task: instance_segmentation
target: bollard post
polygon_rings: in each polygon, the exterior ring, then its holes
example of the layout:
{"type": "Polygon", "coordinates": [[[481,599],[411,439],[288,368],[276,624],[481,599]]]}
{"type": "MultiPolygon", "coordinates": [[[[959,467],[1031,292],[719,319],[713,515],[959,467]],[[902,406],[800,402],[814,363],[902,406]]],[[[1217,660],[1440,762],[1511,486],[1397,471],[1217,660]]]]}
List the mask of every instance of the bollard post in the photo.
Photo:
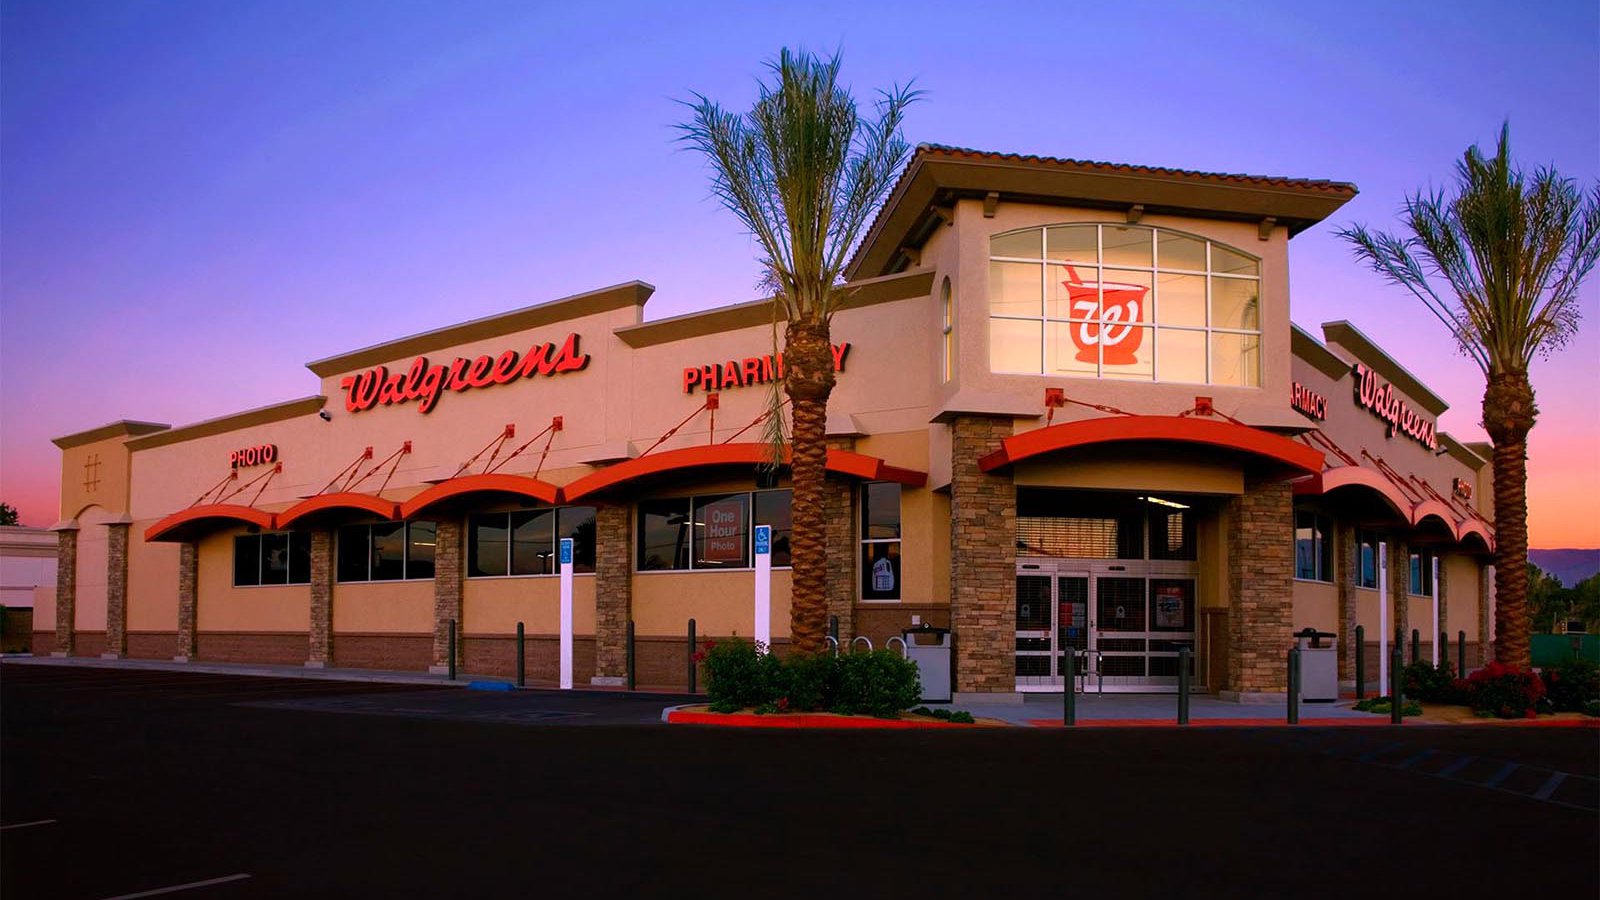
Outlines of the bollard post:
{"type": "Polygon", "coordinates": [[[1457,654],[1457,668],[1456,677],[1461,678],[1466,678],[1465,655],[1465,631],[1458,631],[1457,654]]]}
{"type": "Polygon", "coordinates": [[[518,621],[516,628],[516,683],[518,688],[526,688],[525,658],[525,629],[523,621],[518,621]]]}
{"type": "Polygon", "coordinates": [[[1296,726],[1299,722],[1300,678],[1300,649],[1296,646],[1288,651],[1288,701],[1287,724],[1296,726]]]}
{"type": "Polygon", "coordinates": [[[1365,683],[1365,652],[1364,627],[1358,624],[1355,628],[1355,699],[1359,701],[1364,699],[1365,683]]]}
{"type": "Polygon", "coordinates": [[[1191,650],[1187,645],[1179,648],[1178,664],[1179,668],[1178,699],[1178,725],[1188,725],[1190,720],[1190,674],[1191,650]]]}
{"type": "Polygon", "coordinates": [[[457,621],[453,618],[448,621],[448,642],[449,646],[448,657],[448,677],[450,681],[455,681],[457,676],[457,621]]]}
{"type": "Polygon", "coordinates": [[[1438,660],[1438,665],[1448,668],[1449,662],[1449,642],[1447,633],[1443,631],[1439,631],[1435,651],[1432,655],[1438,660]]]}
{"type": "Polygon", "coordinates": [[[1064,686],[1063,717],[1064,727],[1074,726],[1076,718],[1075,667],[1075,654],[1070,648],[1063,654],[1063,678],[1064,686]]]}
{"type": "Polygon", "coordinates": [[[688,675],[688,692],[692,694],[697,692],[697,674],[695,658],[696,646],[696,622],[694,618],[689,618],[687,627],[688,645],[687,657],[688,675]]]}
{"type": "Polygon", "coordinates": [[[635,659],[635,623],[630,618],[626,626],[626,656],[627,690],[632,691],[636,690],[637,685],[635,659]]]}
{"type": "Polygon", "coordinates": [[[828,634],[832,637],[835,647],[839,647],[839,620],[837,615],[830,615],[828,623],[828,634]]]}
{"type": "Polygon", "coordinates": [[[1389,674],[1390,678],[1389,690],[1391,702],[1391,724],[1398,725],[1403,724],[1403,706],[1401,666],[1402,649],[1397,645],[1393,652],[1393,659],[1389,674]]]}
{"type": "Polygon", "coordinates": [[[1414,628],[1411,633],[1411,662],[1416,663],[1420,657],[1420,635],[1419,630],[1414,628]]]}

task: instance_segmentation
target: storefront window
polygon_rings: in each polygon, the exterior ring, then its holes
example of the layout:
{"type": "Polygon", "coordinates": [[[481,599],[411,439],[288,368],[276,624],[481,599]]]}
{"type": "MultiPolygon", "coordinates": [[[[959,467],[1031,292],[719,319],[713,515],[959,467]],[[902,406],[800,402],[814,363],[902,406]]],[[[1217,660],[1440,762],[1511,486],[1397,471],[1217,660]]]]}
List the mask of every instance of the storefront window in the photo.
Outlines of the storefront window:
{"type": "Polygon", "coordinates": [[[1295,514],[1295,577],[1299,579],[1332,582],[1332,572],[1331,520],[1326,516],[1307,510],[1297,510],[1295,514]]]}
{"type": "Polygon", "coordinates": [[[336,535],[336,579],[341,582],[388,581],[430,579],[434,577],[434,560],[437,538],[436,524],[431,522],[397,523],[356,524],[339,528],[336,535]]]}
{"type": "Polygon", "coordinates": [[[640,571],[692,571],[749,569],[753,564],[753,524],[772,525],[772,567],[785,567],[791,565],[790,546],[792,533],[791,490],[783,489],[643,501],[639,504],[636,568],[640,571]]]}
{"type": "Polygon", "coordinates": [[[1255,259],[1203,239],[1147,227],[1086,224],[1030,229],[992,237],[989,287],[991,371],[998,372],[1259,387],[1261,363],[1260,265],[1255,259]]]}
{"type": "Polygon", "coordinates": [[[1423,551],[1410,554],[1409,562],[1410,568],[1409,593],[1414,595],[1427,596],[1431,595],[1433,590],[1433,574],[1432,569],[1434,554],[1430,551],[1423,551]]]}
{"type": "Polygon", "coordinates": [[[1197,556],[1197,516],[1194,498],[1184,495],[1141,495],[1048,488],[1018,488],[1017,555],[1089,559],[1195,560],[1197,556]]]}
{"type": "Polygon", "coordinates": [[[468,577],[559,575],[558,538],[574,539],[573,569],[575,573],[593,573],[595,557],[595,508],[583,506],[475,514],[468,519],[468,577]]]}
{"type": "Polygon", "coordinates": [[[1359,587],[1373,589],[1377,588],[1377,546],[1381,539],[1366,530],[1358,530],[1356,536],[1356,547],[1358,555],[1357,578],[1359,587]]]}
{"type": "Polygon", "coordinates": [[[861,489],[862,585],[861,599],[866,600],[897,600],[901,598],[901,485],[889,482],[869,482],[861,489]]]}
{"type": "Polygon", "coordinates": [[[310,532],[295,531],[236,536],[234,543],[234,586],[308,584],[310,579],[310,532]]]}
{"type": "Polygon", "coordinates": [[[941,289],[942,323],[942,363],[941,368],[942,380],[946,382],[952,380],[955,354],[955,320],[954,299],[950,280],[947,276],[943,281],[941,289]]]}

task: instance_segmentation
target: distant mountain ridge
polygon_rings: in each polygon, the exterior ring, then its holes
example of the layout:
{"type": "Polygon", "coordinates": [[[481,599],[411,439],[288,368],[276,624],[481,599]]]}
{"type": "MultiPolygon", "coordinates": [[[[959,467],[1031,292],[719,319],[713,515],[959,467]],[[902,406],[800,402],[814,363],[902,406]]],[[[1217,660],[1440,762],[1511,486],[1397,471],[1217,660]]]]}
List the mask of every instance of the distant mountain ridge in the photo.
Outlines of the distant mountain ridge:
{"type": "Polygon", "coordinates": [[[1528,551],[1530,561],[1544,571],[1561,581],[1564,586],[1571,587],[1600,571],[1600,548],[1593,549],[1532,549],[1528,551]]]}

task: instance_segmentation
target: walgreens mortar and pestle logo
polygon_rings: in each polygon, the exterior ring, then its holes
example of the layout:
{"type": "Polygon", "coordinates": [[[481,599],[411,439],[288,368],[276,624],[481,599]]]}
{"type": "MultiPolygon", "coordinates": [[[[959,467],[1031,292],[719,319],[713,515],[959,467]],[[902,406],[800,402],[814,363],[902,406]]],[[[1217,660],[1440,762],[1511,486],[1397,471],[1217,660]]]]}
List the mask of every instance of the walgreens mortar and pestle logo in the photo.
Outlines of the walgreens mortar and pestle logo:
{"type": "Polygon", "coordinates": [[[1084,282],[1074,266],[1064,265],[1068,278],[1061,284],[1067,289],[1072,317],[1099,321],[1073,323],[1070,330],[1071,337],[1078,350],[1075,358],[1083,363],[1101,361],[1107,365],[1132,365],[1138,362],[1137,352],[1142,344],[1145,329],[1136,326],[1142,323],[1143,301],[1149,289],[1145,286],[1112,282],[1084,282]]]}

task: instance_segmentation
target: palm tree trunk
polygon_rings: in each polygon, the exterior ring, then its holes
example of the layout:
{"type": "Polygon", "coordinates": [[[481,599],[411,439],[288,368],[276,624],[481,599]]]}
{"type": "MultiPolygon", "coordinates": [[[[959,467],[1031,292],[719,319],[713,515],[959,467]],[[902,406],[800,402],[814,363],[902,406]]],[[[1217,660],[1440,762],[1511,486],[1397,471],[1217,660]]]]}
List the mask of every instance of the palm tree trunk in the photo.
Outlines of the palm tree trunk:
{"type": "Polygon", "coordinates": [[[793,423],[791,438],[792,509],[791,557],[792,564],[791,633],[795,652],[808,654],[824,651],[827,611],[827,569],[826,520],[824,510],[827,402],[835,381],[828,323],[799,321],[786,326],[784,351],[785,389],[791,399],[793,423]]]}
{"type": "Polygon", "coordinates": [[[1494,658],[1499,663],[1525,669],[1531,666],[1528,607],[1527,453],[1527,436],[1538,415],[1533,390],[1526,372],[1491,372],[1483,400],[1484,424],[1493,444],[1494,515],[1496,544],[1495,558],[1495,625],[1494,658]]]}

